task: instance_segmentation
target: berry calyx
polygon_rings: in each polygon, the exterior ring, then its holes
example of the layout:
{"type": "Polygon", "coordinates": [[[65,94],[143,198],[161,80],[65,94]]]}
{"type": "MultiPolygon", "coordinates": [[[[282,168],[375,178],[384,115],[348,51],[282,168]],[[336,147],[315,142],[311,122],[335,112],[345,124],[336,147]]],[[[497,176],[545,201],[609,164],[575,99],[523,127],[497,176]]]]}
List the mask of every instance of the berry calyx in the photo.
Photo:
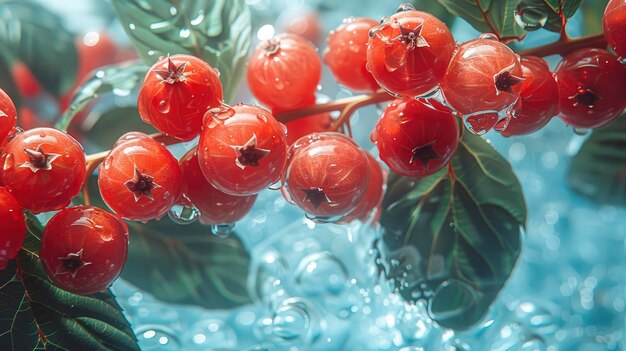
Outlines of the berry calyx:
{"type": "Polygon", "coordinates": [[[86,163],[84,152],[80,144],[70,136],[60,131],[50,128],[36,128],[18,134],[5,146],[0,162],[3,166],[3,170],[0,174],[1,181],[17,200],[23,208],[35,213],[52,211],[61,209],[67,206],[72,198],[78,194],[85,179],[86,163]]]}
{"type": "Polygon", "coordinates": [[[287,200],[293,202],[315,220],[324,221],[336,221],[357,207],[366,192],[369,178],[369,162],[365,152],[358,147],[352,140],[342,134],[333,132],[311,134],[300,139],[293,144],[289,151],[289,159],[284,178],[283,194],[287,200]]]}
{"type": "Polygon", "coordinates": [[[504,92],[508,93],[512,95],[516,95],[513,90],[512,87],[520,83],[524,80],[522,77],[512,74],[509,69],[505,69],[494,76],[494,84],[497,90],[497,94],[504,92]]]}
{"type": "Polygon", "coordinates": [[[229,195],[217,189],[207,181],[202,172],[198,161],[197,148],[194,148],[189,151],[180,159],[179,163],[182,175],[182,198],[181,203],[191,203],[200,213],[200,223],[207,225],[217,225],[233,223],[244,217],[251,209],[257,197],[256,195],[246,196],[237,196],[229,195]]]}
{"type": "Polygon", "coordinates": [[[144,221],[160,218],[168,212],[179,196],[181,184],[181,175],[178,162],[164,146],[143,133],[134,132],[121,136],[99,167],[98,183],[103,200],[114,212],[124,218],[133,220],[144,221]]]}
{"type": "Polygon", "coordinates": [[[127,259],[129,236],[127,224],[118,217],[99,208],[87,206],[79,206],[65,209],[53,216],[47,224],[42,235],[40,257],[44,266],[46,273],[55,285],[63,289],[79,295],[86,295],[106,290],[119,275],[127,259]]]}
{"type": "Polygon", "coordinates": [[[146,75],[139,92],[138,101],[138,111],[142,119],[167,135],[186,141],[190,140],[197,136],[201,129],[203,116],[207,110],[220,106],[223,98],[222,88],[219,78],[219,74],[207,63],[200,59],[193,56],[181,54],[163,57],[152,66],[146,75]]]}
{"type": "Polygon", "coordinates": [[[0,241],[0,270],[6,269],[9,260],[17,256],[25,238],[26,230],[25,217],[21,207],[12,194],[5,187],[0,187],[0,226],[1,230],[0,241]]]}
{"type": "Polygon", "coordinates": [[[398,12],[378,26],[371,30],[367,51],[367,67],[380,86],[396,96],[411,97],[427,95],[436,89],[445,73],[456,46],[453,37],[446,25],[435,17],[427,13],[415,10],[411,7],[404,6],[402,11],[398,12]]]}
{"type": "Polygon", "coordinates": [[[594,128],[604,125],[617,117],[622,111],[626,105],[626,68],[617,58],[607,51],[602,49],[587,48],[576,51],[568,55],[559,63],[554,74],[559,90],[559,101],[560,117],[569,125],[579,128],[594,128]]]}
{"type": "Polygon", "coordinates": [[[434,101],[427,102],[411,99],[398,99],[391,103],[384,111],[371,136],[379,151],[381,159],[395,172],[402,175],[421,178],[435,173],[447,164],[451,158],[458,145],[459,133],[457,121],[450,110],[441,104],[434,101]]]}
{"type": "Polygon", "coordinates": [[[225,193],[236,196],[247,196],[256,194],[279,180],[285,164],[287,147],[284,126],[279,122],[265,109],[255,106],[243,104],[239,104],[233,107],[222,110],[208,111],[205,117],[205,125],[199,141],[198,152],[200,167],[207,180],[216,188],[225,193]]]}

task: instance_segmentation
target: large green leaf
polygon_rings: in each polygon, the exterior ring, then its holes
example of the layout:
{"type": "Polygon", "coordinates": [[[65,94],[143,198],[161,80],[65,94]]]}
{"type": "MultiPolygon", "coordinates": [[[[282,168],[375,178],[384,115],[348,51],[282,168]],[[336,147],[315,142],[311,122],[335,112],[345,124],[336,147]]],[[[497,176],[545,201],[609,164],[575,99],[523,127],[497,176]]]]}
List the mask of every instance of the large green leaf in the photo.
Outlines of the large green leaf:
{"type": "MultiPolygon", "coordinates": [[[[103,94],[113,92],[120,94],[130,94],[133,89],[142,81],[148,69],[147,66],[139,62],[127,62],[105,67],[91,73],[91,76],[83,81],[82,85],[76,89],[70,101],[70,106],[63,114],[55,126],[59,130],[67,130],[74,117],[90,102],[103,94]]],[[[130,132],[130,129],[125,130],[130,132]]]]}
{"type": "Polygon", "coordinates": [[[436,1],[430,0],[413,0],[412,5],[418,10],[426,12],[431,14],[436,17],[440,20],[444,22],[449,27],[451,27],[457,17],[453,15],[442,5],[436,1]]]}
{"type": "Polygon", "coordinates": [[[622,115],[618,119],[603,127],[595,129],[590,136],[584,143],[578,153],[572,160],[568,176],[568,181],[572,189],[596,202],[601,204],[626,205],[626,115],[622,115]]]}
{"type": "Polygon", "coordinates": [[[428,301],[431,317],[441,325],[453,329],[466,329],[482,318],[511,273],[520,252],[520,227],[526,223],[526,208],[520,185],[509,164],[482,138],[466,132],[452,161],[453,177],[444,169],[432,176],[420,179],[391,175],[383,204],[384,209],[380,221],[383,228],[383,236],[380,247],[382,267],[403,298],[413,302],[422,299],[428,301]]]}
{"type": "Polygon", "coordinates": [[[117,350],[122,351],[139,350],[134,334],[124,316],[113,295],[109,292],[98,293],[86,296],[79,296],[60,289],[53,285],[47,277],[37,253],[42,229],[37,221],[31,218],[28,222],[29,231],[24,245],[17,258],[4,270],[0,272],[0,344],[3,350],[19,351],[28,350],[117,350]]]}
{"type": "Polygon", "coordinates": [[[151,65],[161,56],[168,54],[190,54],[201,58],[219,70],[224,92],[224,97],[228,102],[233,98],[245,71],[251,33],[250,16],[245,0],[182,0],[173,2],[168,0],[112,0],[116,12],[127,33],[146,64],[151,65]]]}
{"type": "Polygon", "coordinates": [[[7,64],[11,64],[16,60],[20,60],[26,64],[45,89],[58,96],[69,90],[74,82],[78,65],[78,56],[74,41],[74,36],[66,30],[62,19],[49,11],[44,6],[29,0],[6,0],[0,2],[0,54],[5,60],[7,64]]]}
{"type": "MultiPolygon", "coordinates": [[[[225,309],[239,306],[251,302],[246,286],[250,261],[249,254],[235,234],[227,238],[219,238],[210,234],[210,228],[197,223],[182,225],[172,222],[167,216],[159,221],[152,221],[147,224],[129,221],[130,239],[128,260],[122,273],[123,278],[162,301],[190,305],[196,305],[211,309],[225,309]]],[[[107,208],[99,194],[95,176],[90,179],[90,196],[92,204],[103,208],[107,208]]]]}

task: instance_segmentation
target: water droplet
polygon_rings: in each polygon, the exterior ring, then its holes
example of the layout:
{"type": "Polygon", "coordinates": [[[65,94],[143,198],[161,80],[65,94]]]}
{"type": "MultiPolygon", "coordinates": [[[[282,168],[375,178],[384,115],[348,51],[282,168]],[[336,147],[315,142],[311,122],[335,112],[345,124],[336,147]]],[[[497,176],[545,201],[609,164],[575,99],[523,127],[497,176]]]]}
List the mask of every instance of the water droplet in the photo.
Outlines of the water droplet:
{"type": "Polygon", "coordinates": [[[165,100],[161,100],[158,104],[158,108],[159,112],[166,114],[167,113],[170,111],[170,106],[169,102],[165,100]]]}
{"type": "Polygon", "coordinates": [[[400,5],[399,6],[396,12],[413,11],[415,11],[416,10],[414,6],[412,4],[408,3],[404,3],[400,5]]]}
{"type": "Polygon", "coordinates": [[[179,36],[184,39],[188,38],[190,36],[191,32],[188,28],[181,28],[179,32],[179,36]]]}
{"type": "Polygon", "coordinates": [[[230,236],[233,232],[235,225],[234,223],[230,223],[226,224],[222,224],[212,225],[211,228],[211,233],[216,236],[222,238],[226,238],[230,236]]]}
{"type": "Polygon", "coordinates": [[[480,39],[490,40],[499,41],[499,39],[497,35],[492,33],[484,33],[479,36],[480,39]]]}
{"type": "Polygon", "coordinates": [[[275,88],[279,90],[283,90],[285,86],[285,85],[283,81],[277,77],[275,78],[274,79],[274,84],[275,88]]]}
{"type": "Polygon", "coordinates": [[[499,119],[498,113],[494,111],[488,111],[484,112],[480,112],[472,114],[466,116],[464,121],[465,125],[469,131],[477,135],[483,135],[494,127],[497,123],[499,119]]]}
{"type": "Polygon", "coordinates": [[[176,204],[172,207],[168,213],[169,218],[176,223],[181,225],[185,225],[190,224],[196,221],[200,216],[200,211],[192,205],[181,203],[183,204],[176,204]]]}
{"type": "Polygon", "coordinates": [[[312,296],[323,294],[329,294],[336,295],[343,291],[348,274],[347,269],[344,264],[329,252],[319,252],[304,257],[299,263],[295,271],[295,281],[298,287],[307,295],[312,296]]]}
{"type": "Polygon", "coordinates": [[[584,136],[588,134],[590,131],[590,129],[586,128],[584,128],[574,127],[573,130],[576,135],[584,136]]]}
{"type": "Polygon", "coordinates": [[[529,4],[522,2],[517,7],[514,13],[514,18],[517,24],[524,29],[528,31],[533,31],[544,27],[548,20],[548,16],[544,5],[529,4]]]}
{"type": "Polygon", "coordinates": [[[305,336],[309,331],[311,320],[307,307],[304,303],[292,298],[293,299],[287,299],[276,311],[272,319],[272,333],[285,340],[290,340],[305,336]]]}

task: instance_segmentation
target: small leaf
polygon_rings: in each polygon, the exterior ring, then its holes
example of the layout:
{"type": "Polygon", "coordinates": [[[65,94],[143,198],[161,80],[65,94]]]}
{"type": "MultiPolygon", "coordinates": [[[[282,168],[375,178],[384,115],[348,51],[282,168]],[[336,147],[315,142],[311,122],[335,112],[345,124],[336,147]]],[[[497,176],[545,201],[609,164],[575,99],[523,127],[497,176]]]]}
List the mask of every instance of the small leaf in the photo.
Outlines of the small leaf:
{"type": "Polygon", "coordinates": [[[453,14],[461,17],[470,23],[473,27],[482,32],[496,34],[501,40],[505,42],[522,39],[526,33],[516,22],[514,18],[515,11],[520,0],[437,0],[453,14]]]}
{"type": "Polygon", "coordinates": [[[563,14],[565,18],[569,18],[573,16],[576,12],[580,6],[583,0],[542,0],[548,5],[549,5],[554,12],[559,13],[560,8],[558,7],[562,6],[563,14]]]}
{"type": "Polygon", "coordinates": [[[63,114],[54,127],[65,132],[75,116],[91,101],[103,94],[117,91],[118,93],[129,94],[143,79],[149,67],[139,62],[126,62],[120,64],[104,67],[93,72],[89,77],[84,80],[82,85],[76,89],[70,101],[70,106],[63,114]]]}
{"type": "Polygon", "coordinates": [[[159,132],[150,125],[144,122],[139,116],[136,105],[131,107],[116,107],[97,114],[97,120],[88,123],[81,127],[82,135],[91,143],[93,143],[103,150],[110,148],[118,139],[122,135],[130,131],[142,132],[146,134],[151,134],[159,132]]]}
{"type": "Polygon", "coordinates": [[[626,152],[626,113],[609,124],[594,130],[591,135],[584,143],[578,153],[572,160],[568,175],[568,181],[571,188],[580,194],[600,204],[626,206],[626,152]]]}
{"type": "Polygon", "coordinates": [[[444,22],[448,27],[451,27],[457,17],[453,15],[443,6],[436,1],[430,0],[413,0],[412,4],[417,10],[426,12],[431,14],[436,17],[440,20],[444,22]]]}
{"type": "Polygon", "coordinates": [[[247,58],[251,37],[250,13],[244,0],[182,0],[174,2],[167,0],[144,1],[140,0],[112,0],[116,12],[127,33],[146,64],[153,65],[159,57],[168,54],[189,54],[203,59],[219,71],[226,101],[230,101],[234,96],[245,71],[247,58]]]}
{"type": "Polygon", "coordinates": [[[520,226],[524,226],[526,221],[526,208],[520,185],[509,164],[489,145],[481,138],[466,132],[451,163],[454,177],[444,169],[429,177],[421,179],[391,175],[383,203],[383,211],[380,221],[383,228],[383,237],[379,245],[383,270],[405,300],[413,302],[422,299],[427,299],[431,317],[442,326],[458,330],[468,328],[481,319],[510,275],[520,252],[520,226]]]}
{"type": "Polygon", "coordinates": [[[0,344],[3,350],[15,351],[41,349],[50,350],[139,350],[135,336],[114,297],[109,291],[85,296],[75,295],[54,286],[47,277],[37,253],[42,227],[32,216],[28,221],[29,231],[23,247],[16,260],[10,263],[8,268],[0,272],[0,344]]]}
{"type": "Polygon", "coordinates": [[[78,56],[74,41],[74,36],[65,28],[63,20],[58,16],[50,12],[46,7],[29,0],[9,0],[0,2],[0,51],[10,65],[15,59],[24,62],[44,88],[55,95],[60,96],[71,88],[75,81],[78,64],[78,56]]]}

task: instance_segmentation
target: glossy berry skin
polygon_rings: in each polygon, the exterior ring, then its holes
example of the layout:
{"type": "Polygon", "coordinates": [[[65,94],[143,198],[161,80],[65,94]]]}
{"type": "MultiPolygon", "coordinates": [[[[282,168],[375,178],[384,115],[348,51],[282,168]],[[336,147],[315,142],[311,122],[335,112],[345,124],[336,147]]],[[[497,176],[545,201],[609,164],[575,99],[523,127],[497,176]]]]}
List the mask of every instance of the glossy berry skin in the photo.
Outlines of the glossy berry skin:
{"type": "Polygon", "coordinates": [[[220,106],[223,99],[222,88],[217,71],[212,68],[209,64],[194,56],[181,54],[162,58],[150,68],[141,86],[138,98],[138,111],[142,119],[167,135],[183,140],[188,141],[199,135],[202,125],[202,119],[205,112],[211,108],[220,106]]]}
{"type": "Polygon", "coordinates": [[[126,223],[116,216],[97,207],[79,206],[65,209],[53,216],[45,227],[42,237],[40,256],[47,274],[54,284],[63,289],[79,295],[86,295],[106,290],[119,275],[127,259],[129,235],[126,223]]]}
{"type": "Polygon", "coordinates": [[[521,59],[522,68],[524,81],[521,84],[521,94],[522,106],[521,111],[517,117],[511,119],[508,126],[501,134],[507,136],[527,134],[534,132],[544,127],[552,118],[558,114],[559,102],[559,93],[557,84],[545,61],[541,58],[529,56],[521,59]]]}
{"type": "Polygon", "coordinates": [[[621,58],[626,57],[626,1],[622,0],[610,0],[606,7],[603,18],[603,24],[604,34],[609,44],[621,58]]]}
{"type": "Polygon", "coordinates": [[[205,117],[205,124],[198,146],[200,167],[207,180],[222,192],[237,196],[255,195],[280,179],[286,160],[287,146],[285,136],[285,127],[279,122],[265,109],[255,106],[243,104],[239,104],[231,108],[226,108],[209,111],[205,117]]]}
{"type": "Polygon", "coordinates": [[[340,223],[348,223],[355,220],[367,221],[370,217],[370,213],[381,206],[384,193],[385,179],[386,177],[380,164],[370,153],[366,153],[370,165],[368,186],[365,194],[355,209],[349,212],[345,217],[341,219],[340,223]]]}
{"type": "Polygon", "coordinates": [[[201,213],[200,222],[206,225],[213,225],[233,223],[241,219],[250,211],[256,199],[257,195],[245,196],[235,196],[226,194],[218,190],[206,180],[200,168],[196,148],[190,150],[181,158],[179,162],[182,174],[182,195],[184,199],[192,203],[201,213]]]}
{"type": "Polygon", "coordinates": [[[5,90],[0,89],[0,149],[8,142],[8,138],[12,133],[17,124],[17,114],[16,109],[11,99],[4,91],[5,90]]]}
{"type": "Polygon", "coordinates": [[[352,140],[342,134],[334,132],[313,133],[297,141],[291,146],[288,164],[285,174],[285,184],[283,188],[283,195],[309,215],[320,220],[336,220],[355,209],[367,191],[370,165],[365,151],[361,150],[352,140]]]}
{"type": "Polygon", "coordinates": [[[372,75],[367,69],[367,44],[369,40],[369,31],[380,24],[376,21],[365,18],[351,18],[344,20],[343,24],[329,34],[327,41],[327,48],[324,53],[323,58],[325,64],[330,68],[331,72],[338,83],[357,91],[375,91],[380,87],[372,75]]]}
{"type": "Polygon", "coordinates": [[[626,101],[626,69],[612,54],[605,50],[588,48],[575,51],[564,58],[557,67],[554,74],[559,88],[560,116],[567,124],[579,128],[594,128],[606,124],[618,116],[624,108],[626,101]]]}
{"type": "Polygon", "coordinates": [[[367,67],[381,87],[398,96],[409,97],[422,96],[431,92],[437,87],[445,72],[456,45],[451,33],[445,24],[430,14],[419,11],[410,10],[396,13],[380,26],[373,29],[367,51],[367,67]]]}
{"type": "Polygon", "coordinates": [[[372,133],[371,138],[378,148],[380,157],[391,170],[401,175],[420,178],[433,174],[445,166],[450,160],[458,146],[459,132],[457,121],[448,108],[434,101],[427,103],[418,100],[408,99],[397,99],[386,108],[372,133]]]}
{"type": "Polygon", "coordinates": [[[321,77],[321,62],[315,49],[309,42],[294,34],[283,34],[259,44],[248,63],[247,80],[252,93],[260,102],[272,109],[289,110],[313,104],[315,100],[314,96],[321,77]]]}
{"type": "Polygon", "coordinates": [[[15,197],[22,207],[34,213],[47,212],[61,209],[67,206],[72,198],[78,194],[85,180],[86,164],[84,152],[80,144],[70,136],[60,131],[50,128],[35,128],[16,135],[5,147],[0,162],[3,171],[0,175],[2,182],[15,197]]]}
{"type": "Polygon", "coordinates": [[[181,181],[181,173],[177,161],[167,149],[161,144],[142,133],[134,132],[122,136],[99,167],[98,183],[101,195],[108,206],[116,213],[122,217],[131,220],[146,221],[160,218],[167,213],[180,195],[181,181]]]}
{"type": "Polygon", "coordinates": [[[446,99],[452,108],[464,115],[487,111],[500,111],[515,103],[521,94],[522,70],[518,57],[510,48],[496,40],[488,39],[484,37],[461,44],[451,61],[442,82],[442,89],[446,99]]]}
{"type": "Polygon", "coordinates": [[[26,230],[25,218],[21,207],[17,201],[7,189],[0,187],[0,228],[2,228],[0,232],[0,271],[7,267],[8,261],[16,257],[22,245],[25,238],[26,230]]]}
{"type": "Polygon", "coordinates": [[[312,133],[328,131],[332,125],[333,120],[329,113],[322,113],[319,114],[302,118],[285,123],[288,132],[286,140],[289,146],[302,137],[312,133]]]}

